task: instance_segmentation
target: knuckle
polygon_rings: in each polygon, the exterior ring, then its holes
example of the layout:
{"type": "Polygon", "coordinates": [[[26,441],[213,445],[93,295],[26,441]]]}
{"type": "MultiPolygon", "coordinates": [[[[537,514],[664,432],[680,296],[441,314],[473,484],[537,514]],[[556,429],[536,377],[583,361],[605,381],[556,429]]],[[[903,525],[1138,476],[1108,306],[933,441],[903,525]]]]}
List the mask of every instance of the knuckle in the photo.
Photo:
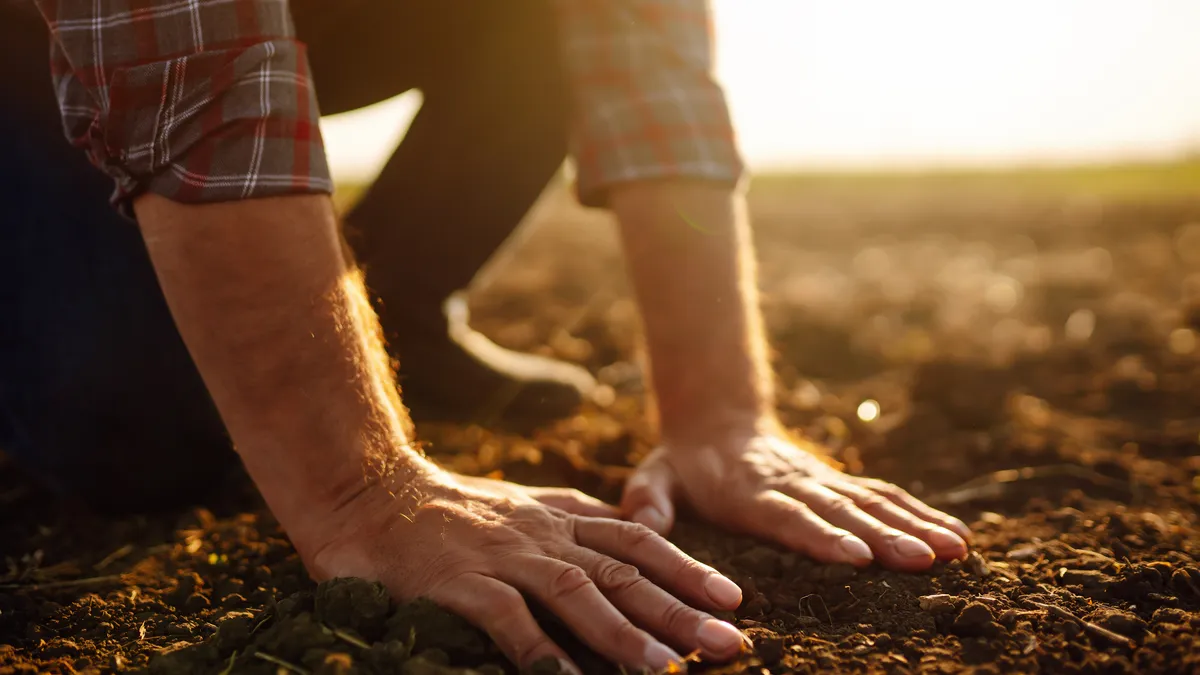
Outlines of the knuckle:
{"type": "Polygon", "coordinates": [[[801,501],[796,501],[788,505],[786,512],[796,521],[801,524],[808,525],[819,519],[813,508],[806,503],[801,501]]]}
{"type": "Polygon", "coordinates": [[[852,537],[859,538],[855,534],[848,530],[840,528],[830,528],[822,532],[819,538],[819,542],[822,547],[832,550],[839,547],[844,540],[848,537],[852,537]]]}
{"type": "Polygon", "coordinates": [[[597,585],[607,590],[624,590],[646,581],[637,568],[631,565],[614,560],[610,560],[596,566],[592,577],[597,585]]]}
{"type": "Polygon", "coordinates": [[[543,636],[522,641],[511,646],[511,658],[516,665],[523,667],[531,666],[536,654],[547,651],[550,641],[543,636]]]}
{"type": "Polygon", "coordinates": [[[550,582],[550,596],[557,598],[566,598],[594,584],[592,580],[580,567],[572,565],[563,568],[550,582]]]}
{"type": "Polygon", "coordinates": [[[857,508],[855,501],[841,494],[832,496],[825,500],[823,506],[825,511],[830,514],[846,514],[857,508]]]}
{"type": "Polygon", "coordinates": [[[617,541],[618,545],[624,548],[632,548],[643,546],[659,537],[651,528],[639,523],[625,522],[620,525],[617,534],[617,541]]]}
{"type": "Polygon", "coordinates": [[[520,593],[513,587],[504,584],[491,587],[480,595],[479,600],[481,605],[489,612],[499,615],[507,615],[515,613],[524,601],[520,593]]]}
{"type": "Polygon", "coordinates": [[[886,508],[887,505],[891,504],[890,500],[874,492],[867,491],[853,500],[860,509],[871,511],[877,511],[886,508]]]}
{"type": "Polygon", "coordinates": [[[678,578],[704,579],[717,571],[688,556],[681,553],[677,559],[675,573],[678,578]]]}
{"type": "Polygon", "coordinates": [[[529,550],[532,539],[524,527],[519,522],[513,522],[514,527],[497,526],[492,524],[476,527],[472,533],[474,537],[474,544],[480,551],[488,551],[490,556],[510,555],[529,550]]]}
{"type": "Polygon", "coordinates": [[[516,507],[513,511],[514,518],[519,519],[523,526],[523,531],[532,528],[536,531],[541,531],[545,528],[551,527],[563,517],[562,512],[539,503],[533,504],[523,504],[516,507]]]}
{"type": "Polygon", "coordinates": [[[660,618],[662,626],[671,634],[679,634],[694,633],[694,627],[698,625],[703,615],[696,610],[680,602],[675,601],[665,608],[660,618]]]}
{"type": "Polygon", "coordinates": [[[645,634],[626,619],[622,619],[616,622],[609,632],[609,637],[612,645],[636,645],[645,641],[645,634]]]}
{"type": "Polygon", "coordinates": [[[778,512],[765,514],[768,522],[777,521],[784,525],[778,529],[790,538],[808,536],[815,529],[822,520],[809,506],[801,502],[795,503],[779,510],[778,512]]]}
{"type": "Polygon", "coordinates": [[[814,555],[825,549],[828,549],[837,545],[839,537],[831,533],[825,528],[813,528],[802,532],[790,532],[785,544],[790,548],[814,555]]]}
{"type": "Polygon", "coordinates": [[[907,492],[894,484],[883,481],[873,481],[868,487],[875,493],[885,498],[892,500],[897,500],[909,496],[907,492]]]}

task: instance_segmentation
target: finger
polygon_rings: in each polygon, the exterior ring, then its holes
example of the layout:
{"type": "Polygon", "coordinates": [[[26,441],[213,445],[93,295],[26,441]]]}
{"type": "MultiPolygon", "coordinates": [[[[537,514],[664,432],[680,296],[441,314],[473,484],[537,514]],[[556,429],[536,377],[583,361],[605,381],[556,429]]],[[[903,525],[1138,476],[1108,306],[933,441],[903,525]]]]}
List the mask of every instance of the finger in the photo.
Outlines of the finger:
{"type": "Polygon", "coordinates": [[[643,461],[626,483],[621,502],[621,510],[631,520],[646,526],[658,533],[664,535],[669,533],[673,525],[675,515],[672,497],[675,485],[675,473],[668,463],[664,460],[661,451],[656,451],[643,461]]]}
{"type": "Polygon", "coordinates": [[[603,594],[612,604],[635,624],[644,628],[660,639],[685,652],[689,652],[699,649],[706,658],[717,660],[727,660],[739,653],[746,639],[735,627],[693,608],[648,579],[635,567],[589,549],[579,547],[563,558],[584,569],[603,594]]]}
{"type": "Polygon", "coordinates": [[[556,615],[586,644],[598,653],[620,664],[637,668],[649,667],[658,671],[681,663],[681,658],[675,651],[632,623],[603,594],[584,569],[567,562],[543,556],[520,556],[498,572],[501,579],[535,598],[556,615]]]}
{"type": "Polygon", "coordinates": [[[498,580],[473,573],[468,573],[437,589],[429,598],[449,610],[458,614],[485,631],[513,663],[523,670],[527,669],[535,662],[547,656],[554,657],[572,674],[580,672],[563,650],[553,643],[537,624],[520,593],[514,588],[498,580]]]}
{"type": "Polygon", "coordinates": [[[936,558],[933,550],[923,541],[885,524],[862,510],[849,498],[810,480],[798,480],[784,487],[788,495],[807,504],[818,516],[833,525],[852,532],[869,546],[879,561],[888,568],[900,571],[918,571],[928,569],[936,558]]]}
{"type": "Polygon", "coordinates": [[[733,610],[742,602],[741,590],[736,584],[713,569],[695,560],[647,527],[636,523],[588,518],[577,518],[575,527],[576,541],[582,546],[635,566],[653,582],[662,586],[694,605],[716,610],[733,610]]]}
{"type": "Polygon", "coordinates": [[[881,480],[860,478],[855,480],[857,484],[881,495],[901,507],[928,521],[936,523],[956,533],[966,541],[970,541],[971,532],[967,525],[959,519],[929,506],[903,489],[893,484],[881,480]]]}
{"type": "Polygon", "coordinates": [[[885,524],[917,537],[929,544],[939,559],[961,559],[967,555],[967,544],[959,535],[937,524],[932,523],[901,507],[874,491],[848,482],[827,485],[829,488],[852,499],[860,509],[885,524]]]}
{"type": "Polygon", "coordinates": [[[759,495],[738,522],[747,533],[770,540],[822,562],[837,563],[848,563],[860,567],[868,565],[874,558],[867,544],[849,531],[838,528],[819,517],[805,504],[775,490],[769,490],[759,495]]]}
{"type": "Polygon", "coordinates": [[[604,518],[616,518],[620,517],[620,511],[617,507],[590,496],[578,490],[567,488],[556,488],[532,487],[525,490],[527,494],[543,504],[580,516],[604,518]]]}

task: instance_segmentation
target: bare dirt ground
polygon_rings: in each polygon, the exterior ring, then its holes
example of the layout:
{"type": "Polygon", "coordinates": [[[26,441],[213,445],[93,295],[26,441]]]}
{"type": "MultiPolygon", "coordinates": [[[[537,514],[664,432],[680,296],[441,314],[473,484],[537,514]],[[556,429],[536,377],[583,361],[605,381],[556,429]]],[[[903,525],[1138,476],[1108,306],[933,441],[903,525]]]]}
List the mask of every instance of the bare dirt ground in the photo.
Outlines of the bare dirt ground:
{"type": "MultiPolygon", "coordinates": [[[[747,598],[732,618],[756,644],[732,665],[690,665],[718,673],[849,672],[892,673],[1200,673],[1200,288],[1200,191],[1194,196],[1114,189],[1105,182],[970,177],[910,180],[776,179],[757,182],[752,194],[766,308],[779,376],[781,416],[790,427],[825,443],[848,469],[892,480],[971,524],[976,534],[972,557],[916,575],[824,565],[687,520],[671,536],[681,547],[736,579],[747,598]]],[[[217,489],[208,503],[187,511],[102,520],[58,505],[11,466],[0,467],[0,673],[147,671],[151,673],[437,673],[467,667],[492,673],[510,668],[485,638],[452,616],[422,602],[397,606],[365,582],[314,585],[243,477],[217,489]]],[[[420,430],[435,457],[454,469],[536,483],[571,485],[615,501],[623,475],[651,443],[637,362],[636,317],[605,216],[576,210],[559,194],[538,207],[530,235],[489,273],[472,299],[475,324],[504,345],[556,355],[588,367],[615,390],[612,404],[523,436],[480,426],[425,425],[420,430]]],[[[566,640],[589,673],[615,669],[566,640]]]]}

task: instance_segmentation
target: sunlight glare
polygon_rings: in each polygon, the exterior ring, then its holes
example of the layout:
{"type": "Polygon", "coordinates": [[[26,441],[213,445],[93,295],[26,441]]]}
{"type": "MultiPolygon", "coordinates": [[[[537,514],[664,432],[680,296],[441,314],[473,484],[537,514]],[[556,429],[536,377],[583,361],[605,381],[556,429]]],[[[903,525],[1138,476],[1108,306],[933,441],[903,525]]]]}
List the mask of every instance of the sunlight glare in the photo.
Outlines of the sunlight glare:
{"type": "MultiPolygon", "coordinates": [[[[1200,21],[1200,1],[1179,0],[1014,0],[1004,3],[963,2],[959,0],[868,0],[765,2],[713,0],[718,50],[717,75],[726,88],[742,148],[751,169],[926,168],[952,166],[1165,158],[1200,149],[1200,88],[1194,85],[1200,69],[1200,42],[1193,34],[1200,21]]],[[[388,157],[421,101],[414,91],[362,110],[325,118],[320,122],[336,178],[361,178],[372,176],[388,157]]]]}
{"type": "Polygon", "coordinates": [[[872,399],[867,399],[860,403],[857,409],[857,415],[859,419],[865,422],[871,422],[877,420],[880,414],[880,406],[878,402],[872,399]]]}

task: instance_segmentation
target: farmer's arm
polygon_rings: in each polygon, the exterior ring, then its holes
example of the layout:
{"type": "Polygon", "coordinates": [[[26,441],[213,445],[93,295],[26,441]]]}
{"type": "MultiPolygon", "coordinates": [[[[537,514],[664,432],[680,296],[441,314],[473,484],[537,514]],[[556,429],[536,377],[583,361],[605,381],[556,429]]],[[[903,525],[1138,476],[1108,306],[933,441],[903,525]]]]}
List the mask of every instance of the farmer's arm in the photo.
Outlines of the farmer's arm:
{"type": "Polygon", "coordinates": [[[730,528],[768,538],[822,560],[864,565],[875,557],[888,567],[904,570],[925,569],[936,557],[951,558],[965,556],[965,527],[955,519],[925,506],[892,484],[846,476],[820,460],[820,449],[799,446],[781,432],[774,416],[773,388],[755,285],[753,248],[742,196],[726,187],[687,179],[625,184],[613,190],[612,204],[620,225],[646,333],[652,381],[658,404],[662,447],[645,460],[627,486],[622,507],[631,518],[664,533],[674,520],[673,496],[684,499],[703,516],[730,528]]]}
{"type": "Polygon", "coordinates": [[[823,560],[867,564],[874,556],[895,569],[926,569],[935,558],[966,555],[963,524],[931,509],[892,485],[843,475],[779,433],[754,276],[753,248],[739,183],[743,171],[723,93],[714,76],[707,0],[664,3],[644,0],[609,5],[607,20],[568,28],[588,38],[569,42],[567,65],[575,75],[579,117],[574,151],[579,167],[578,192],[583,204],[611,207],[618,219],[644,323],[660,420],[662,447],[645,460],[627,485],[622,507],[628,516],[665,533],[674,521],[673,497],[683,498],[704,517],[727,527],[765,537],[823,560]]]}
{"type": "Polygon", "coordinates": [[[723,658],[737,652],[742,640],[736,629],[682,603],[664,588],[705,609],[732,609],[741,599],[737,586],[646,530],[609,518],[615,509],[573,491],[530,488],[442,472],[411,450],[409,424],[360,281],[343,261],[303,46],[293,38],[285,3],[261,0],[194,4],[184,12],[172,2],[146,3],[130,14],[118,3],[61,3],[39,2],[54,37],[56,81],[68,133],[118,182],[117,204],[133,207],[171,312],[248,470],[315,578],[358,576],[381,580],[397,598],[429,597],[483,627],[512,659],[525,667],[541,657],[567,658],[534,621],[521,594],[529,594],[560,617],[585,643],[619,663],[661,669],[679,657],[663,641],[723,658]]]}
{"type": "Polygon", "coordinates": [[[207,204],[183,204],[149,193],[133,203],[146,244],[176,323],[252,478],[277,518],[301,546],[326,534],[305,532],[323,510],[337,509],[383,476],[402,486],[432,468],[410,448],[410,432],[357,275],[344,264],[331,200],[323,195],[273,197],[207,204]]]}

